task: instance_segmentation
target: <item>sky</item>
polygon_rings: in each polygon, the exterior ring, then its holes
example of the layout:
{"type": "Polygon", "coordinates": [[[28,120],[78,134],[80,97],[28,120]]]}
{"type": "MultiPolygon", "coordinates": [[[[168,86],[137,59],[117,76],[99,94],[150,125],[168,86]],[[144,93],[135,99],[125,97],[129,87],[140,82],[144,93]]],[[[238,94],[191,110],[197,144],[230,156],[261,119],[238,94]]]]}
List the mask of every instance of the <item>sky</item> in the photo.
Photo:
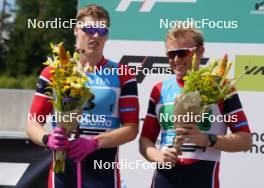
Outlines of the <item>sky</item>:
{"type": "MultiPolygon", "coordinates": [[[[9,14],[10,12],[10,9],[14,9],[16,8],[15,5],[15,0],[7,0],[7,1],[10,5],[11,6],[7,6],[6,10],[9,14]]],[[[9,22],[13,22],[13,21],[15,17],[15,16],[14,12],[11,13],[12,15],[9,19],[8,17],[9,22]]],[[[2,12],[3,6],[3,4],[4,0],[0,0],[0,12],[2,12]]],[[[4,31],[3,31],[2,35],[4,36],[2,37],[9,38],[7,33],[4,31]]]]}
{"type": "MultiPolygon", "coordinates": [[[[10,8],[14,9],[15,7],[15,0],[7,0],[7,1],[10,5],[11,6],[7,8],[8,11],[10,8]]],[[[4,0],[0,0],[0,10],[1,12],[3,8],[3,4],[4,0]]]]}

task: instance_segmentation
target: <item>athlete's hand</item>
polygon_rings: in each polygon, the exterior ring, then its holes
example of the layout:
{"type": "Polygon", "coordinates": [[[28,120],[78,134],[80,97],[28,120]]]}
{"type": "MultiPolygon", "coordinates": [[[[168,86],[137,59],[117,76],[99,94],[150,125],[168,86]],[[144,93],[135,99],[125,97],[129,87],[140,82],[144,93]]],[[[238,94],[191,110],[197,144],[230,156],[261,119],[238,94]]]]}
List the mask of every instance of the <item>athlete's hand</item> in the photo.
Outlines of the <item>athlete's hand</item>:
{"type": "Polygon", "coordinates": [[[64,129],[57,127],[55,127],[50,135],[48,136],[47,147],[54,150],[61,150],[67,148],[69,144],[68,138],[64,129]]]}
{"type": "Polygon", "coordinates": [[[177,157],[180,153],[181,152],[176,152],[178,151],[174,148],[165,148],[167,149],[160,150],[157,156],[157,161],[156,161],[157,163],[165,165],[165,163],[171,163],[171,166],[175,166],[177,162],[177,157]]]}
{"type": "Polygon", "coordinates": [[[87,136],[85,137],[81,137],[77,139],[72,141],[69,145],[68,150],[68,156],[74,160],[75,162],[83,160],[86,156],[90,154],[96,150],[99,149],[99,144],[98,140],[93,137],[87,136]]]}
{"type": "Polygon", "coordinates": [[[176,131],[178,136],[176,136],[176,139],[179,141],[185,142],[192,143],[196,144],[197,146],[206,147],[209,145],[210,145],[208,137],[208,135],[201,131],[196,124],[187,124],[180,128],[176,128],[176,131]]]}

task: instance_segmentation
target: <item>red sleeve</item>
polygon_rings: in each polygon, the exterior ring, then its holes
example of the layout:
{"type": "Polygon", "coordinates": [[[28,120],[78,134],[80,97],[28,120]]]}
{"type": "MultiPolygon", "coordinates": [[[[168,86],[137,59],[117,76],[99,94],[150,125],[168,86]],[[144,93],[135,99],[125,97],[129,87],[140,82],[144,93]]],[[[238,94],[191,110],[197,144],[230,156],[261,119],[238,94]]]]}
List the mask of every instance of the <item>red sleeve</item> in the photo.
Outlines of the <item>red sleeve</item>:
{"type": "Polygon", "coordinates": [[[37,85],[35,94],[31,105],[30,114],[30,118],[32,121],[36,121],[41,124],[44,124],[46,121],[46,116],[51,112],[52,108],[52,104],[50,100],[50,96],[47,95],[47,92],[52,92],[47,87],[50,81],[51,76],[50,69],[51,71],[51,67],[48,67],[44,68],[39,77],[37,85]]]}
{"type": "Polygon", "coordinates": [[[118,67],[122,69],[124,74],[120,74],[119,77],[121,92],[119,100],[119,114],[121,121],[122,124],[127,123],[134,123],[138,124],[139,122],[139,107],[138,94],[137,83],[135,75],[132,71],[127,65],[119,64],[118,63],[118,67]]]}
{"type": "Polygon", "coordinates": [[[160,99],[160,93],[162,85],[162,83],[159,83],[153,87],[150,97],[148,109],[146,117],[144,121],[142,130],[141,135],[141,137],[146,137],[150,139],[151,141],[155,143],[160,132],[160,126],[159,121],[156,114],[155,109],[156,111],[156,106],[158,103],[160,99]]]}
{"type": "Polygon", "coordinates": [[[237,93],[235,93],[229,98],[225,99],[222,105],[223,105],[223,115],[232,117],[232,121],[230,121],[226,122],[227,126],[230,128],[231,132],[246,132],[250,133],[250,131],[247,119],[242,107],[239,97],[237,93]]]}

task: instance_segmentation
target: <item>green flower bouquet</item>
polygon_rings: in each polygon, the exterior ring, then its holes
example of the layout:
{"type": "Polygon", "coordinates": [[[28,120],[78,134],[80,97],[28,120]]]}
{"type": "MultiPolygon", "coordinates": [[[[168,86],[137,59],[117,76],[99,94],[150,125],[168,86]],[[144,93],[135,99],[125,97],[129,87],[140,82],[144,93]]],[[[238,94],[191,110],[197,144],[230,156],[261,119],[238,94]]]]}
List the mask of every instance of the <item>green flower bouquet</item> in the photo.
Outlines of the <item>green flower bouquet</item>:
{"type": "MultiPolygon", "coordinates": [[[[192,69],[188,71],[185,77],[183,78],[184,82],[184,86],[181,94],[176,97],[174,109],[174,115],[176,116],[188,114],[192,114],[193,116],[200,115],[203,113],[208,113],[211,109],[211,105],[215,104],[231,96],[234,91],[234,87],[236,83],[239,79],[228,79],[227,76],[229,72],[233,62],[229,62],[226,54],[222,60],[211,62],[209,66],[202,67],[197,70],[193,69],[195,68],[197,63],[196,54],[194,54],[192,61],[192,69]]],[[[184,125],[184,123],[198,123],[193,120],[193,122],[183,122],[182,120],[178,119],[174,124],[175,129],[184,125]]],[[[174,137],[173,147],[179,151],[183,143],[177,141],[174,137]]],[[[206,122],[202,122],[198,124],[198,125],[201,130],[205,130],[209,128],[206,127],[206,122]]]]}
{"type": "MultiPolygon", "coordinates": [[[[86,101],[90,99],[93,95],[91,92],[90,88],[87,87],[88,78],[82,68],[78,63],[79,59],[79,54],[75,52],[72,58],[69,53],[64,48],[63,43],[59,43],[61,44],[55,45],[51,44],[52,54],[53,52],[53,58],[48,57],[47,61],[43,64],[52,67],[51,73],[52,75],[48,88],[53,92],[47,94],[51,96],[51,101],[53,104],[56,120],[56,126],[64,129],[69,137],[78,126],[77,116],[82,114],[82,107],[86,101]],[[66,117],[74,117],[67,121],[65,121],[66,117]]],[[[54,150],[54,160],[55,162],[53,170],[56,173],[64,172],[65,166],[65,161],[67,153],[67,150],[54,150]]]]}

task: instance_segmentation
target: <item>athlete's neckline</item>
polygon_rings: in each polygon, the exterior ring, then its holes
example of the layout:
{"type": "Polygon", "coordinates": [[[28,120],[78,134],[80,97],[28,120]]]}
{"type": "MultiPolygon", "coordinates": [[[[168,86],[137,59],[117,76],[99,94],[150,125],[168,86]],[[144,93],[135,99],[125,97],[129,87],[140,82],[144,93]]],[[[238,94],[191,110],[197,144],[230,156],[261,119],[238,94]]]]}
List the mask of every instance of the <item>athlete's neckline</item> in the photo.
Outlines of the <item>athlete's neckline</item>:
{"type": "Polygon", "coordinates": [[[176,77],[176,81],[178,85],[182,88],[184,87],[184,80],[176,77]]]}
{"type": "Polygon", "coordinates": [[[107,62],[108,60],[104,58],[104,55],[101,60],[101,61],[96,64],[97,68],[103,67],[107,62]]]}

